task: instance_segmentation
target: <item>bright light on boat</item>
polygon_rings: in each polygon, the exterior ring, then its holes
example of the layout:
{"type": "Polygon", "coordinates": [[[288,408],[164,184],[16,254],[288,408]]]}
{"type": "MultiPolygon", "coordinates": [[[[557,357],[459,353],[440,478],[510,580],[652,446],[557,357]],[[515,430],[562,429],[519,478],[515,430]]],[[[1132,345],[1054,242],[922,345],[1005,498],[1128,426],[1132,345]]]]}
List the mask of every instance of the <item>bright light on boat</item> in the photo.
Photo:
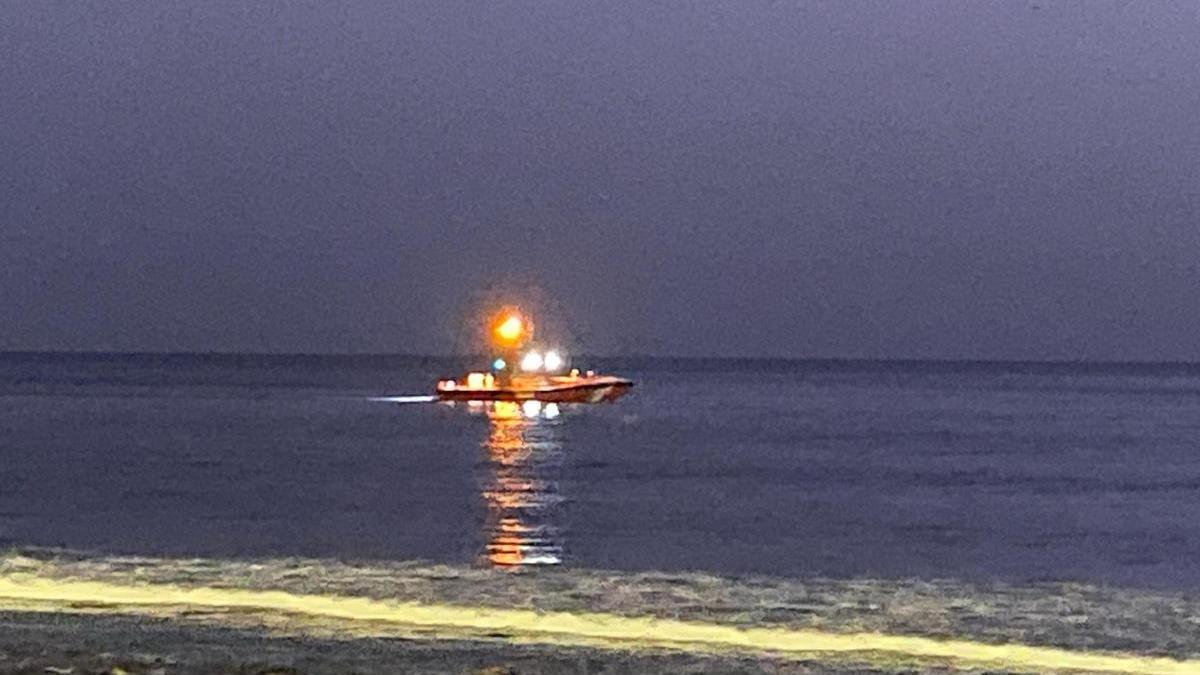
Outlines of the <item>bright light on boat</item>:
{"type": "Polygon", "coordinates": [[[563,358],[555,351],[547,351],[543,358],[545,370],[548,372],[556,372],[563,366],[563,358]]]}
{"type": "Polygon", "coordinates": [[[541,411],[542,405],[540,401],[533,399],[525,401],[522,405],[522,410],[526,418],[536,418],[541,411]]]}
{"type": "Polygon", "coordinates": [[[543,364],[543,358],[541,354],[535,351],[530,351],[522,358],[521,365],[521,369],[528,372],[536,371],[542,368],[543,364]]]}
{"type": "Polygon", "coordinates": [[[502,315],[493,325],[493,334],[497,343],[506,346],[515,346],[520,342],[526,331],[525,323],[521,316],[513,311],[502,315]]]}
{"type": "Polygon", "coordinates": [[[502,358],[496,358],[492,365],[494,370],[504,370],[507,365],[506,361],[502,358]]]}
{"type": "Polygon", "coordinates": [[[560,412],[558,405],[553,402],[545,404],[543,411],[543,416],[549,420],[557,418],[559,416],[560,412]]]}

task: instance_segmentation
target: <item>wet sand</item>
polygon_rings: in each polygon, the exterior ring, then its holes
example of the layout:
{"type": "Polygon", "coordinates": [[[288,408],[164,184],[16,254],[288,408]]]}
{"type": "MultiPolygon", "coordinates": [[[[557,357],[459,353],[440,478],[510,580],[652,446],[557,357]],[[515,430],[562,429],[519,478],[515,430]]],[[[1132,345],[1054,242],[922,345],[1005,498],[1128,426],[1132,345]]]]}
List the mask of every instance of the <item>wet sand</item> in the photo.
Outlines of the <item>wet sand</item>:
{"type": "Polygon", "coordinates": [[[47,666],[99,673],[115,666],[129,672],[256,672],[267,667],[295,668],[303,672],[472,672],[494,667],[495,672],[706,672],[753,671],[885,672],[952,668],[1034,672],[1068,668],[1098,672],[1200,672],[1200,600],[1187,595],[1058,584],[1019,586],[929,582],[733,579],[691,574],[622,574],[575,570],[539,570],[533,574],[422,564],[356,564],[308,560],[219,561],[97,557],[35,550],[14,552],[0,560],[0,609],[4,609],[0,672],[38,672],[47,666]]]}
{"type": "Polygon", "coordinates": [[[884,672],[879,670],[849,667],[841,668],[732,655],[720,656],[674,652],[643,653],[593,649],[514,645],[496,641],[420,640],[388,638],[325,638],[314,636],[282,636],[258,629],[220,627],[197,622],[122,616],[2,612],[0,616],[0,673],[38,673],[72,670],[74,675],[87,673],[192,674],[294,674],[331,675],[335,673],[376,674],[410,672],[442,674],[505,675],[521,673],[571,674],[586,673],[744,673],[768,672],[784,674],[884,672]]]}

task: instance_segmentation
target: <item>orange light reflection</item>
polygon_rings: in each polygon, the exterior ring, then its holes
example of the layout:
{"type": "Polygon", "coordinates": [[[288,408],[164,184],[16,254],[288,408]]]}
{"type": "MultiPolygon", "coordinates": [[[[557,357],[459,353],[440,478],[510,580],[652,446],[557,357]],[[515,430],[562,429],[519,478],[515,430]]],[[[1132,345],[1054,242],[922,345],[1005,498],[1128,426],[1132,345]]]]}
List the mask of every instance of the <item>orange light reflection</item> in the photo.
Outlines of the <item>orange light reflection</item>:
{"type": "Polygon", "coordinates": [[[487,508],[485,559],[496,567],[514,569],[529,565],[556,565],[562,562],[562,551],[556,527],[548,521],[560,499],[556,483],[549,475],[559,457],[560,448],[555,440],[557,422],[525,415],[520,404],[513,402],[491,402],[486,407],[489,424],[489,434],[484,446],[490,466],[482,492],[487,508]]]}

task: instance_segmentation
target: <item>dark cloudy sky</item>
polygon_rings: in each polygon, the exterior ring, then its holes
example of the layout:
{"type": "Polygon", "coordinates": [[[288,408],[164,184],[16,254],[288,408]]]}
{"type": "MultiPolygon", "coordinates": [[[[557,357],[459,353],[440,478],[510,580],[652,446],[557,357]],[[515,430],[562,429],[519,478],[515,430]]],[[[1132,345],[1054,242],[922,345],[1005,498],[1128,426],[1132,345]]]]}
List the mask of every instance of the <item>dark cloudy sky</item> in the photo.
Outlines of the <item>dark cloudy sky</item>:
{"type": "Polygon", "coordinates": [[[142,2],[13,0],[0,10],[0,349],[443,352],[473,308],[502,289],[553,299],[579,350],[654,354],[925,358],[1200,360],[1200,6],[1192,0],[940,2],[576,1],[142,2]]]}

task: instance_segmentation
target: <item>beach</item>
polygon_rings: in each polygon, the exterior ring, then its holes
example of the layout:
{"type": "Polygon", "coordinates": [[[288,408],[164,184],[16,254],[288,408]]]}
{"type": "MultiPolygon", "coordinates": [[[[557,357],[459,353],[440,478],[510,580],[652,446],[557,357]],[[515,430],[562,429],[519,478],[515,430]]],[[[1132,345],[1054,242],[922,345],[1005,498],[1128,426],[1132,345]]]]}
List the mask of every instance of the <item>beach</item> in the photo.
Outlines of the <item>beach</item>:
{"type": "Polygon", "coordinates": [[[1200,599],[1181,593],[1127,591],[1074,584],[1020,585],[909,581],[730,579],[707,575],[566,571],[532,574],[440,565],[340,563],[335,561],[285,559],[250,561],[87,556],[56,551],[30,550],[8,554],[0,565],[0,611],[5,612],[4,667],[16,672],[36,666],[90,670],[118,667],[128,672],[293,669],[297,672],[393,672],[398,668],[432,673],[495,669],[499,672],[725,672],[729,671],[820,672],[904,672],[913,670],[1064,671],[1144,673],[1200,673],[1200,599]]]}

